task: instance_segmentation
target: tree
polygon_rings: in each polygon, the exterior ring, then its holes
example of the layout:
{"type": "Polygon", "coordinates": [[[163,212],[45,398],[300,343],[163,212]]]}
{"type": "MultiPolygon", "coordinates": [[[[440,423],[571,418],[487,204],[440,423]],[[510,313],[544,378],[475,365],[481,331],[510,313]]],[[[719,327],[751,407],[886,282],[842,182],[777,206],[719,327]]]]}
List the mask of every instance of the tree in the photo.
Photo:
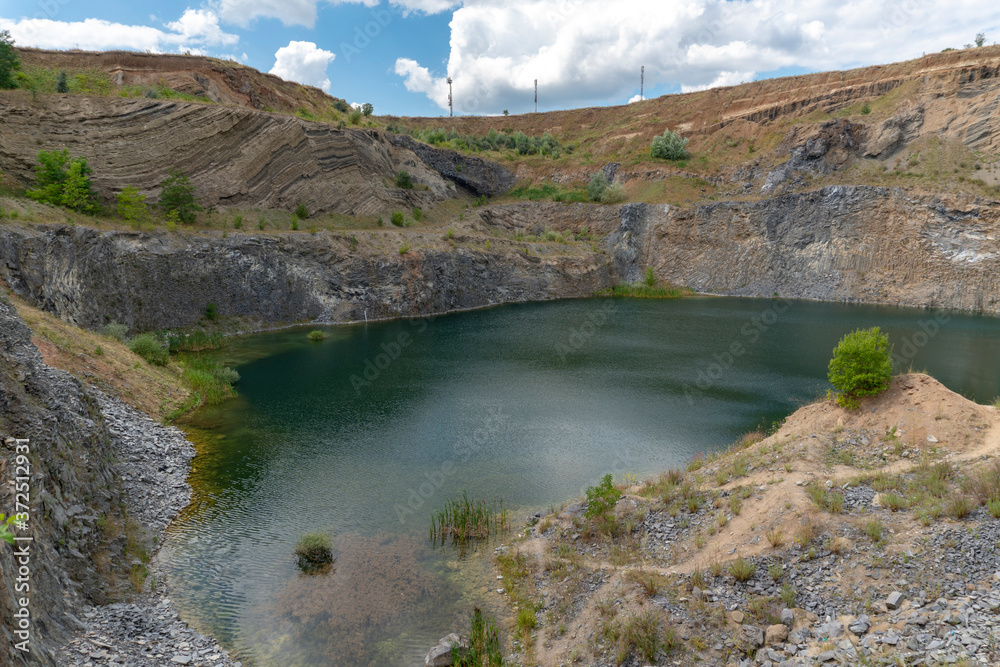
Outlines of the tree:
{"type": "Polygon", "coordinates": [[[71,159],[67,148],[60,151],[40,152],[37,156],[37,162],[35,166],[35,173],[36,189],[27,191],[26,195],[34,200],[61,206],[62,187],[66,177],[67,167],[71,159]]]}
{"type": "Polygon", "coordinates": [[[166,179],[161,183],[160,205],[168,215],[173,211],[176,215],[178,220],[189,225],[195,221],[195,213],[202,210],[195,200],[194,187],[190,182],[189,177],[181,170],[177,168],[171,168],[166,179]]]}
{"type": "Polygon", "coordinates": [[[829,380],[839,393],[837,399],[839,404],[849,410],[859,407],[859,397],[875,395],[887,389],[892,377],[892,367],[891,354],[888,337],[880,331],[879,326],[868,329],[858,329],[844,336],[833,351],[833,356],[829,364],[829,380]]]}
{"type": "Polygon", "coordinates": [[[20,61],[17,53],[14,48],[14,41],[7,29],[0,31],[0,89],[12,89],[17,87],[17,80],[14,73],[20,68],[20,61]]]}
{"type": "Polygon", "coordinates": [[[84,159],[74,159],[67,170],[65,180],[62,187],[61,206],[83,213],[92,213],[96,211],[96,206],[89,176],[92,171],[84,159]]]}
{"type": "Polygon", "coordinates": [[[69,93],[69,88],[68,84],[67,75],[65,71],[60,71],[57,82],[56,88],[57,92],[62,94],[69,93]]]}
{"type": "Polygon", "coordinates": [[[978,33],[975,38],[974,42],[976,47],[982,47],[985,42],[985,33],[978,33]]]}
{"type": "Polygon", "coordinates": [[[373,115],[374,108],[371,103],[364,103],[361,108],[362,113],[366,117],[373,115]]]}
{"type": "Polygon", "coordinates": [[[651,146],[651,153],[653,157],[671,160],[679,160],[688,158],[690,154],[686,148],[689,139],[683,137],[679,134],[666,129],[662,135],[653,138],[651,146]]]}
{"type": "Polygon", "coordinates": [[[146,196],[139,193],[138,189],[133,186],[126,186],[116,195],[118,215],[127,221],[137,223],[144,221],[148,216],[148,209],[145,202],[146,196]]]}
{"type": "Polygon", "coordinates": [[[35,168],[37,188],[26,193],[31,199],[57,206],[61,206],[85,213],[93,213],[97,208],[89,177],[92,172],[85,159],[71,157],[67,149],[49,152],[43,151],[38,154],[35,168]]]}

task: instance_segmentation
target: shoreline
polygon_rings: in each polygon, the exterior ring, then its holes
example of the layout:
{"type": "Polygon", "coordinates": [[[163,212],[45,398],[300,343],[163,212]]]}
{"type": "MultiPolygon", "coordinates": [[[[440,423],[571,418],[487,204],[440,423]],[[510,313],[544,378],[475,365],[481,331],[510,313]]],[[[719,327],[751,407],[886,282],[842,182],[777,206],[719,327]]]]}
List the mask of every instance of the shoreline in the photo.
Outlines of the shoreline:
{"type": "Polygon", "coordinates": [[[128,601],[83,608],[80,620],[86,627],[57,650],[60,666],[75,667],[104,662],[137,665],[175,664],[196,667],[242,667],[243,663],[235,659],[212,637],[200,632],[183,621],[169,599],[169,579],[158,559],[166,527],[190,502],[192,492],[188,480],[196,448],[177,427],[163,425],[119,399],[88,385],[87,389],[98,402],[112,440],[117,462],[115,466],[126,494],[130,520],[136,521],[147,531],[146,540],[154,540],[155,547],[149,558],[149,576],[144,582],[142,593],[133,594],[128,601]]]}

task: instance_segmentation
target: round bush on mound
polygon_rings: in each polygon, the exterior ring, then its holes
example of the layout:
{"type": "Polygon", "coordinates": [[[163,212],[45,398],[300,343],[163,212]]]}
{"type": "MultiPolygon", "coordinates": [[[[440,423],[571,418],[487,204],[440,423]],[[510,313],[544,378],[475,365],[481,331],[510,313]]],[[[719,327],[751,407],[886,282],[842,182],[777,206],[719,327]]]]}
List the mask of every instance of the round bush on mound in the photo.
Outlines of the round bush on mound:
{"type": "Polygon", "coordinates": [[[833,351],[833,357],[829,364],[829,379],[838,392],[837,401],[843,407],[853,409],[859,407],[859,397],[875,395],[887,389],[892,378],[891,350],[887,336],[881,332],[878,326],[868,329],[858,329],[844,336],[833,351]]]}

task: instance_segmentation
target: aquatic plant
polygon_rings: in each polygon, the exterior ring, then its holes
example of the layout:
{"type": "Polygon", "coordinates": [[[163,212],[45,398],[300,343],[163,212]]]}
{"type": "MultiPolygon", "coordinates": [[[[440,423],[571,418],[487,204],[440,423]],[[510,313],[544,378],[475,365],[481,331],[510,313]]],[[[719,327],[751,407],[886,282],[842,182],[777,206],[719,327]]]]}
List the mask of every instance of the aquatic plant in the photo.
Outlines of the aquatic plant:
{"type": "Polygon", "coordinates": [[[329,535],[321,532],[311,532],[300,535],[295,548],[295,553],[298,557],[300,567],[308,568],[333,563],[332,540],[329,535]]]}
{"type": "Polygon", "coordinates": [[[496,622],[493,618],[485,616],[477,606],[473,611],[471,620],[469,637],[470,643],[470,650],[462,657],[457,650],[453,650],[453,664],[457,667],[500,667],[504,664],[502,654],[502,647],[496,622]]]}
{"type": "Polygon", "coordinates": [[[433,543],[439,540],[443,545],[450,536],[454,543],[465,543],[471,540],[488,539],[509,529],[509,512],[503,508],[502,500],[495,504],[475,499],[470,500],[467,494],[464,490],[462,496],[448,500],[443,510],[438,510],[431,520],[430,536],[433,543]]]}

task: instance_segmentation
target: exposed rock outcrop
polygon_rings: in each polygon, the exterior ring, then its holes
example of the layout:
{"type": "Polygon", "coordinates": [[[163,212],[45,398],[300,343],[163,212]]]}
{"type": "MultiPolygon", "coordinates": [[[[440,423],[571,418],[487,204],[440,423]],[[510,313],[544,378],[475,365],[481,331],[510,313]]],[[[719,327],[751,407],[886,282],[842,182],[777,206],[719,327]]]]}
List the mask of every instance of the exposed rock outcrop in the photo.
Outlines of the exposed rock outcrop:
{"type": "Polygon", "coordinates": [[[83,601],[105,602],[106,565],[124,546],[124,539],[108,542],[99,525],[99,516],[119,517],[123,499],[112,466],[113,445],[97,404],[73,377],[44,365],[40,353],[30,341],[31,332],[6,300],[0,300],[0,479],[0,511],[13,514],[15,497],[7,481],[23,471],[15,469],[17,452],[13,438],[28,439],[30,517],[27,531],[15,530],[18,536],[30,536],[28,563],[28,590],[16,586],[20,566],[7,543],[0,543],[0,634],[4,640],[0,650],[0,664],[56,664],[54,649],[84,626],[73,613],[83,601]],[[30,652],[24,653],[13,646],[25,638],[13,636],[14,624],[7,622],[20,610],[19,598],[29,597],[30,629],[30,652]]]}
{"type": "Polygon", "coordinates": [[[388,139],[392,145],[411,151],[427,165],[435,170],[447,179],[454,182],[473,194],[489,196],[497,196],[505,193],[511,189],[515,182],[515,175],[500,165],[455,151],[437,148],[418,142],[409,136],[389,134],[388,139]]]}
{"type": "Polygon", "coordinates": [[[264,324],[316,320],[333,322],[439,313],[500,303],[589,295],[614,281],[610,269],[601,257],[589,254],[537,256],[518,252],[519,248],[487,250],[458,246],[454,250],[430,248],[409,253],[356,251],[342,237],[325,232],[314,234],[202,236],[161,233],[103,233],[90,229],[63,226],[41,227],[0,226],[0,276],[16,293],[69,322],[92,329],[116,320],[137,331],[194,324],[205,314],[206,303],[217,303],[219,315],[264,324]]]}
{"type": "Polygon", "coordinates": [[[373,130],[344,129],[291,116],[266,113],[244,108],[147,99],[86,98],[77,96],[49,96],[37,104],[19,93],[0,95],[0,171],[28,186],[33,182],[37,152],[67,148],[72,155],[86,158],[93,169],[93,184],[98,194],[107,200],[128,184],[155,200],[170,167],[180,167],[189,175],[202,205],[293,209],[303,203],[311,213],[332,212],[348,215],[381,215],[394,208],[424,207],[456,195],[455,182],[471,192],[493,196],[506,191],[514,183],[512,174],[499,165],[373,130]],[[405,168],[419,187],[407,190],[395,187],[395,175],[405,168]]]}
{"type": "MultiPolygon", "coordinates": [[[[804,193],[785,195],[758,202],[727,202],[688,209],[647,207],[645,232],[628,242],[642,244],[629,268],[618,267],[621,274],[633,276],[635,269],[651,265],[658,277],[707,292],[749,296],[781,296],[971,310],[1000,313],[1000,208],[995,203],[969,199],[912,198],[898,190],[853,186],[832,186],[804,193]]],[[[632,254],[619,242],[615,249],[616,261],[632,254]]]]}
{"type": "Polygon", "coordinates": [[[761,191],[764,195],[773,193],[780,185],[800,174],[806,173],[818,175],[826,174],[843,165],[856,154],[865,132],[864,127],[841,119],[826,122],[816,126],[798,126],[790,132],[785,143],[793,144],[789,151],[790,158],[767,176],[761,191]]]}

